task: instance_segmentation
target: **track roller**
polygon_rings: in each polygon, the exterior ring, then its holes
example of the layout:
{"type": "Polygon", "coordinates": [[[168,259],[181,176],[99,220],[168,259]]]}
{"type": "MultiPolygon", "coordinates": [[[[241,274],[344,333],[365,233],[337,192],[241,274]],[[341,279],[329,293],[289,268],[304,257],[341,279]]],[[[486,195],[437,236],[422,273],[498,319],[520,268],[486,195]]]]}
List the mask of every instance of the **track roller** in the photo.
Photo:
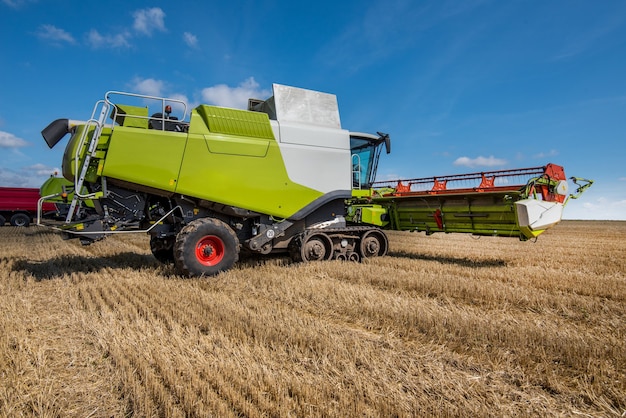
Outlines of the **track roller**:
{"type": "Polygon", "coordinates": [[[383,256],[387,254],[388,248],[388,240],[386,235],[381,230],[373,229],[364,233],[361,237],[359,247],[359,253],[363,259],[379,256],[383,256]]]}
{"type": "Polygon", "coordinates": [[[321,261],[330,260],[333,255],[333,245],[329,236],[324,233],[315,233],[311,234],[303,234],[295,238],[290,246],[290,250],[291,256],[294,261],[302,261],[306,262],[311,261],[321,261]]]}

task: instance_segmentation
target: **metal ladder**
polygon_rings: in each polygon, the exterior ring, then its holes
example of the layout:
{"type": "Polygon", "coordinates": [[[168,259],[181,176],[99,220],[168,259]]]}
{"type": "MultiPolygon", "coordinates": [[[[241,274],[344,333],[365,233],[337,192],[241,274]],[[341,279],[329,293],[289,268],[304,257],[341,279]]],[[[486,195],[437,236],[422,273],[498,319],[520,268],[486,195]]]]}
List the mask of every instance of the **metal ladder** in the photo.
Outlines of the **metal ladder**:
{"type": "Polygon", "coordinates": [[[73,217],[77,205],[80,200],[86,199],[95,196],[95,193],[83,195],[81,193],[84,182],[91,160],[95,155],[100,136],[111,107],[109,100],[100,100],[95,104],[91,117],[86,124],[80,140],[80,146],[77,147],[75,155],[75,168],[74,195],[65,222],[70,223],[73,217]],[[85,147],[87,147],[87,151],[79,174],[78,166],[80,159],[80,154],[85,147]],[[95,126],[91,139],[87,142],[89,131],[91,126],[95,126]],[[94,118],[100,106],[100,112],[98,118],[94,118]]]}

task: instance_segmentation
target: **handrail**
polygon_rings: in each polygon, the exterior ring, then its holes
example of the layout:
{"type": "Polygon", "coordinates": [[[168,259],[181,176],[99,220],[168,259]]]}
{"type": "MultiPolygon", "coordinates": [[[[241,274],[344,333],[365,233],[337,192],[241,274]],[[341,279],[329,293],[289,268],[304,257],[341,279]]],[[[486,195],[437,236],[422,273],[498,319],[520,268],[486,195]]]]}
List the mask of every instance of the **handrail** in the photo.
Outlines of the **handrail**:
{"type": "Polygon", "coordinates": [[[360,157],[359,155],[355,153],[356,154],[352,154],[352,164],[353,168],[352,173],[352,189],[355,189],[354,180],[354,174],[357,173],[358,182],[358,186],[357,190],[361,190],[362,189],[361,178],[361,168],[362,170],[361,164],[360,157]],[[357,160],[357,162],[356,166],[355,166],[354,162],[355,156],[357,160]],[[355,168],[353,167],[357,167],[357,169],[353,169],[355,168]]]}
{"type": "Polygon", "coordinates": [[[55,194],[44,196],[39,199],[38,198],[37,207],[37,218],[36,225],[41,226],[47,226],[43,224],[41,222],[41,217],[43,209],[43,203],[47,200],[59,196],[63,193],[61,192],[55,194]]]}
{"type": "Polygon", "coordinates": [[[134,117],[132,118],[151,120],[157,120],[162,122],[160,130],[165,130],[165,122],[171,122],[175,121],[181,123],[186,123],[185,121],[187,117],[188,110],[188,106],[185,101],[178,99],[155,96],[133,93],[117,91],[108,91],[105,95],[105,101],[111,105],[114,109],[113,120],[115,120],[118,114],[118,109],[116,105],[121,103],[112,100],[111,96],[117,95],[137,98],[146,100],[150,100],[160,102],[161,112],[161,117],[154,117],[150,115],[146,116],[142,115],[130,114],[126,115],[134,117]],[[167,102],[181,105],[183,110],[183,116],[179,119],[170,119],[166,117],[165,118],[167,102]]]}

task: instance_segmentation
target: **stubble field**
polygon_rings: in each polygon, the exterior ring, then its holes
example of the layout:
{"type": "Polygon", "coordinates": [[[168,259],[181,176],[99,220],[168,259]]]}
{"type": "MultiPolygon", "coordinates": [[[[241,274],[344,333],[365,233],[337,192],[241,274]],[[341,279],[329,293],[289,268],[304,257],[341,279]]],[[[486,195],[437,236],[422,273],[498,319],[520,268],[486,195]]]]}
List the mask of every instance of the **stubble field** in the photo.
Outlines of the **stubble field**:
{"type": "Polygon", "coordinates": [[[285,258],[247,259],[228,272],[214,278],[183,279],[151,257],[147,235],[115,236],[85,248],[44,228],[0,227],[0,416],[85,417],[134,416],[321,416],[626,416],[626,222],[564,221],[532,243],[503,238],[390,233],[390,255],[363,263],[333,262],[294,264],[285,258]]]}

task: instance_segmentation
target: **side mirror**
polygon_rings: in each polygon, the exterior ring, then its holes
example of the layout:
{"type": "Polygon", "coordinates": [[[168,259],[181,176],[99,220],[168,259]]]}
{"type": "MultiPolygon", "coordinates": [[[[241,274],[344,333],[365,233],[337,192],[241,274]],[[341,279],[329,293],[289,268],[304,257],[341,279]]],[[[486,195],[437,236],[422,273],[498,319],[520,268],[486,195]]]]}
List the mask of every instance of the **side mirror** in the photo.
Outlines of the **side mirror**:
{"type": "Polygon", "coordinates": [[[391,151],[391,147],[390,138],[389,134],[381,133],[382,132],[378,132],[376,133],[380,136],[380,140],[382,140],[385,142],[385,146],[386,152],[388,155],[391,151]]]}

